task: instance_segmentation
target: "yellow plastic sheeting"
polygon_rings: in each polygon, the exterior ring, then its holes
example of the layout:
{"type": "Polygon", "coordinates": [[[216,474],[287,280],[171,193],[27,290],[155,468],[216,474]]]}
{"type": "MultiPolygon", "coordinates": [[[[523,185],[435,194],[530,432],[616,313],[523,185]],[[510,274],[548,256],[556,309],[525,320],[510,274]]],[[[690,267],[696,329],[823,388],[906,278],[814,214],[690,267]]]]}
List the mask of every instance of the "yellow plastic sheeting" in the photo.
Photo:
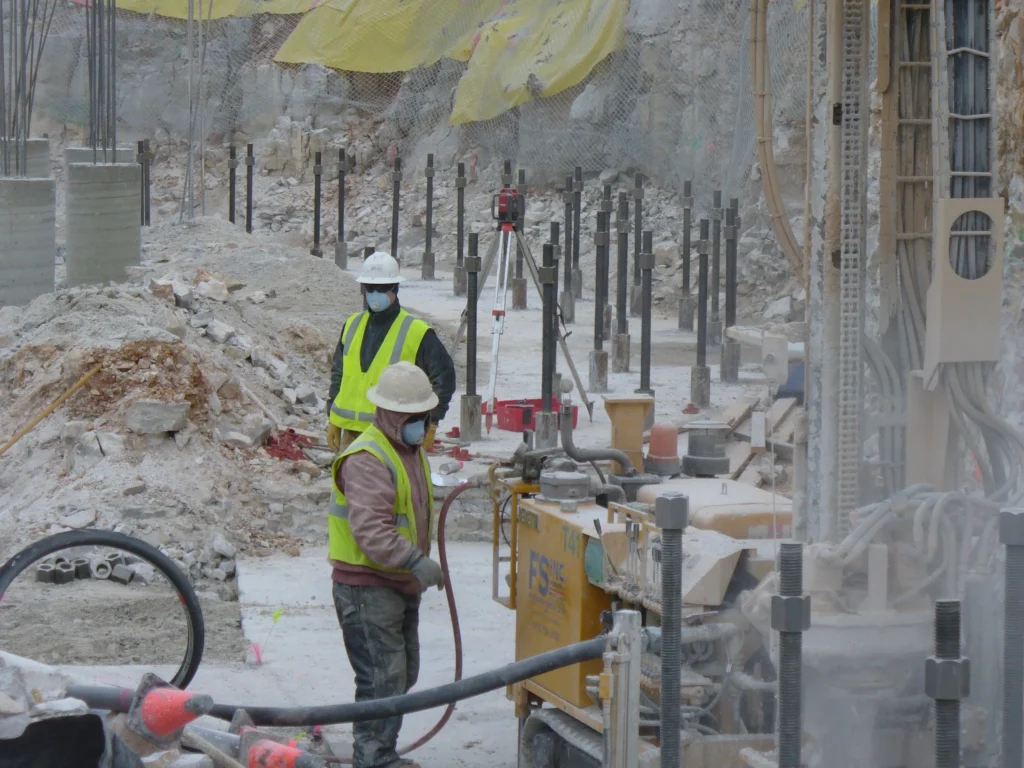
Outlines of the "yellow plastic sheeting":
{"type": "MultiPolygon", "coordinates": [[[[246,17],[263,13],[270,14],[305,14],[317,5],[318,0],[212,0],[212,13],[210,0],[194,0],[194,18],[216,20],[232,17],[246,17]]],[[[118,10],[130,11],[145,15],[154,14],[159,16],[183,20],[187,20],[189,0],[118,0],[117,5],[118,10]]]]}
{"type": "Polygon", "coordinates": [[[434,64],[443,57],[468,60],[469,42],[481,25],[496,14],[502,0],[326,0],[318,8],[304,17],[276,55],[275,62],[294,64],[317,63],[334,69],[370,73],[404,72],[434,64]]]}
{"type": "Polygon", "coordinates": [[[554,3],[549,0],[515,0],[506,6],[500,17],[484,25],[475,42],[467,71],[461,79],[456,94],[451,120],[453,125],[490,119],[537,96],[551,96],[582,82],[597,64],[610,54],[623,47],[625,18],[629,0],[564,0],[554,3]]]}

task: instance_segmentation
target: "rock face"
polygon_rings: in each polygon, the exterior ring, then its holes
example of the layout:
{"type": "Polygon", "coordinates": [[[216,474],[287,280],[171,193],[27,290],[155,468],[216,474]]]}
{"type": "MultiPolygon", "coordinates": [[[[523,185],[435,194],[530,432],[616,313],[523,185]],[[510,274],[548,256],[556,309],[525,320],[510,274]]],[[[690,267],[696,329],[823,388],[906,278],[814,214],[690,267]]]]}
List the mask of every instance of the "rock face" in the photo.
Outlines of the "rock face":
{"type": "Polygon", "coordinates": [[[156,434],[177,431],[186,428],[190,406],[189,402],[168,403],[154,400],[145,399],[132,402],[125,413],[125,420],[129,429],[137,434],[156,434]]]}

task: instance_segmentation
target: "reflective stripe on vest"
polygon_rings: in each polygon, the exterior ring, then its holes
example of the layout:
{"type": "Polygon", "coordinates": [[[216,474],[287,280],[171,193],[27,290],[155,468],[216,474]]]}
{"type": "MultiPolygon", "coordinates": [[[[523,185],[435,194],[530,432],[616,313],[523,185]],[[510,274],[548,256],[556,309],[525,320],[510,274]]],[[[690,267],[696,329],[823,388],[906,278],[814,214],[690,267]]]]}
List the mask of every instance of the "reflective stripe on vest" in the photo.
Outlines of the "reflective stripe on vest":
{"type": "MultiPolygon", "coordinates": [[[[419,542],[410,480],[401,459],[386,436],[372,425],[359,437],[336,459],[332,469],[333,495],[329,511],[328,527],[329,531],[329,555],[332,560],[352,565],[367,567],[389,572],[405,572],[401,569],[392,569],[376,564],[363,554],[353,536],[349,524],[349,507],[347,499],[338,487],[336,479],[342,463],[348,456],[361,451],[369,453],[387,467],[395,488],[395,523],[400,535],[415,546],[419,542]]],[[[425,452],[418,450],[427,484],[428,525],[432,525],[433,509],[433,495],[429,466],[425,452]]]]}
{"type": "Polygon", "coordinates": [[[398,314],[367,371],[363,373],[360,358],[360,353],[366,327],[369,321],[369,311],[364,311],[350,317],[343,328],[342,340],[344,353],[342,383],[330,411],[330,423],[340,428],[362,433],[373,422],[375,407],[366,396],[370,388],[375,385],[384,369],[391,365],[403,360],[414,364],[421,343],[430,326],[424,321],[414,317],[403,309],[398,314]]]}

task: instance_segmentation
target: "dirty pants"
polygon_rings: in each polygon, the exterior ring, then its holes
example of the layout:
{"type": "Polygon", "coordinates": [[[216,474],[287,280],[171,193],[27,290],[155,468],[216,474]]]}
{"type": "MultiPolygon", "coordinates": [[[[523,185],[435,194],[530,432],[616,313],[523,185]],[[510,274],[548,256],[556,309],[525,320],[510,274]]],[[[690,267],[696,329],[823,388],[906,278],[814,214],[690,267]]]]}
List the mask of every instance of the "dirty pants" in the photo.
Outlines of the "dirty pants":
{"type": "MultiPolygon", "coordinates": [[[[411,596],[387,587],[352,586],[334,583],[333,597],[349,660],[355,675],[357,702],[405,694],[414,685],[418,677],[420,658],[418,635],[420,595],[411,596]]],[[[353,768],[385,768],[398,760],[397,741],[403,718],[399,716],[378,720],[353,723],[354,747],[353,768]]]]}

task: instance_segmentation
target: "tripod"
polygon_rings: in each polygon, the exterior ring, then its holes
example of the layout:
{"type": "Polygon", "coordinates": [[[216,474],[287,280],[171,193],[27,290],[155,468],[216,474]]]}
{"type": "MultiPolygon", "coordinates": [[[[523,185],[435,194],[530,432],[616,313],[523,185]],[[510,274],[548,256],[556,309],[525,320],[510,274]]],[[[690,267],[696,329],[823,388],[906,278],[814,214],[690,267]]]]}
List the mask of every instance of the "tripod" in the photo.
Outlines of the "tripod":
{"type": "MultiPolygon", "coordinates": [[[[500,344],[505,325],[508,287],[511,279],[511,270],[517,246],[522,249],[524,260],[539,296],[542,292],[538,267],[524,239],[513,221],[501,220],[497,235],[489,247],[485,256],[478,291],[483,291],[496,258],[498,262],[495,290],[495,299],[492,311],[492,339],[491,362],[488,386],[485,402],[489,404],[487,419],[488,431],[495,410],[496,400],[495,394],[500,344]]],[[[572,376],[581,400],[586,407],[591,421],[593,416],[593,403],[588,397],[566,343],[567,334],[565,330],[560,307],[556,303],[555,308],[558,319],[556,326],[558,343],[572,376]]],[[[458,348],[466,331],[467,318],[464,310],[453,348],[458,348]]]]}

